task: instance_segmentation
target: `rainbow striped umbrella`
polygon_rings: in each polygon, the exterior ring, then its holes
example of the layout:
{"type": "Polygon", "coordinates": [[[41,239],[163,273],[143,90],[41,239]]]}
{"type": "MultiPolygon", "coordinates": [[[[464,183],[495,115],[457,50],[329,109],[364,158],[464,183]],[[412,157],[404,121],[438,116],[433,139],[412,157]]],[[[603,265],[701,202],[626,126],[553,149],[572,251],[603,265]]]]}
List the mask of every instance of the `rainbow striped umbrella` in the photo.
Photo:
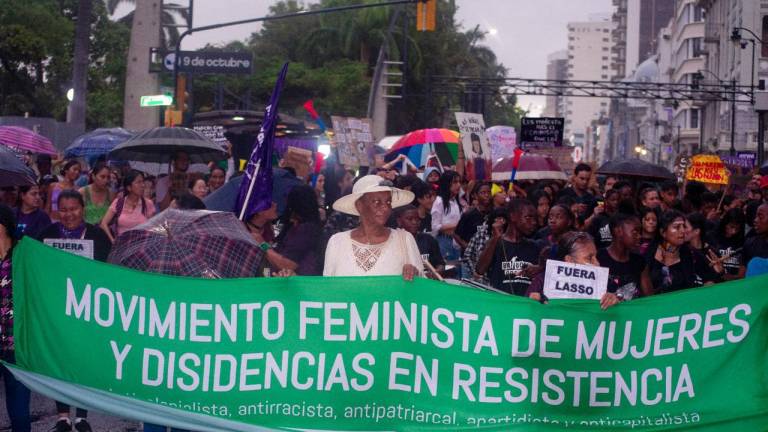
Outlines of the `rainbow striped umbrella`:
{"type": "Polygon", "coordinates": [[[388,151],[388,155],[393,155],[404,154],[417,166],[425,165],[429,155],[435,153],[443,165],[455,165],[458,158],[458,146],[460,142],[459,133],[455,131],[447,129],[430,128],[413,131],[400,138],[388,151]]]}
{"type": "Polygon", "coordinates": [[[26,128],[15,126],[0,126],[0,143],[12,150],[20,153],[23,152],[40,153],[52,155],[56,155],[57,151],[49,139],[26,128]]]}

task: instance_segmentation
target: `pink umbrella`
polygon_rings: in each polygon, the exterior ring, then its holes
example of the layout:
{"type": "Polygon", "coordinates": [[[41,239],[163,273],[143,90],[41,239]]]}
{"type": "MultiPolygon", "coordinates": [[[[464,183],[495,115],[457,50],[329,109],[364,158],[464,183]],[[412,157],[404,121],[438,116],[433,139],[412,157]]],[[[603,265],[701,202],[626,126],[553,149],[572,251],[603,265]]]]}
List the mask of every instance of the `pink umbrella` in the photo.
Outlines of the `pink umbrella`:
{"type": "MultiPolygon", "coordinates": [[[[526,153],[520,157],[519,166],[514,180],[540,180],[544,179],[567,180],[567,176],[555,161],[549,156],[526,153]]],[[[510,180],[512,171],[512,157],[498,159],[493,165],[492,178],[495,181],[499,181],[510,180]]]]}
{"type": "Polygon", "coordinates": [[[40,153],[54,155],[58,153],[50,140],[24,127],[12,126],[0,126],[0,144],[1,144],[16,152],[23,152],[40,153]]]}

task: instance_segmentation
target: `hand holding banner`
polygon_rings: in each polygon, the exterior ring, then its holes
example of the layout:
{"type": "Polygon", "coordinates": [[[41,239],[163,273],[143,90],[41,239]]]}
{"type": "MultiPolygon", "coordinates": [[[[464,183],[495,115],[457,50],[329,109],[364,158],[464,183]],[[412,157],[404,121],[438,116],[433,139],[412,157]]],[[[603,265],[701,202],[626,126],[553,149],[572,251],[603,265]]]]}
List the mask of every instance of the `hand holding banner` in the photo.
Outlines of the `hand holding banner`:
{"type": "Polygon", "coordinates": [[[768,276],[635,300],[601,311],[597,302],[554,300],[545,306],[527,299],[420,279],[407,283],[400,277],[319,278],[307,277],[212,280],[150,274],[83,259],[25,238],[13,250],[14,328],[17,364],[8,366],[30,389],[82,407],[198,431],[254,431],[263,428],[330,430],[512,430],[677,430],[726,431],[763,430],[768,422],[768,383],[765,379],[768,332],[768,276]]]}
{"type": "Polygon", "coordinates": [[[599,300],[606,293],[609,274],[609,268],[577,264],[547,259],[544,284],[544,294],[550,299],[590,299],[599,300]]]}

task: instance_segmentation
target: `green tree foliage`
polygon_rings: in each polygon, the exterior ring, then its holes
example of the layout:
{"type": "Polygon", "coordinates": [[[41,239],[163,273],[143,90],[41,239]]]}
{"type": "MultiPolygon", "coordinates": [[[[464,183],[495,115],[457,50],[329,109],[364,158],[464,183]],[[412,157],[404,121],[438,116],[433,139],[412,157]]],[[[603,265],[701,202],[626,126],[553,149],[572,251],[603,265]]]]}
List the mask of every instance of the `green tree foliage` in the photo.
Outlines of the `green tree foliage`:
{"type": "MultiPolygon", "coordinates": [[[[0,0],[0,115],[22,115],[28,112],[31,116],[52,117],[63,121],[66,117],[66,92],[71,86],[71,78],[75,21],[77,12],[77,0],[0,0]]],[[[95,0],[91,17],[92,35],[90,54],[86,122],[87,128],[121,125],[122,103],[129,29],[125,25],[113,22],[108,17],[105,4],[95,0]]]]}
{"type": "MultiPolygon", "coordinates": [[[[235,97],[247,95],[254,101],[267,101],[277,73],[284,60],[292,62],[281,103],[281,111],[303,117],[302,102],[314,98],[316,108],[327,120],[330,115],[365,117],[372,76],[379,50],[386,37],[393,7],[386,7],[269,21],[246,42],[233,42],[222,47],[209,46],[204,49],[228,51],[247,50],[254,54],[254,75],[246,77],[199,76],[194,79],[194,105],[201,111],[213,109],[217,82],[228,91],[226,108],[232,108],[235,97]]],[[[415,7],[406,4],[399,20],[390,36],[388,57],[393,60],[406,59],[404,98],[390,103],[389,130],[394,133],[425,127],[452,126],[453,112],[461,109],[461,97],[457,92],[451,95],[430,87],[430,77],[435,75],[470,76],[497,78],[505,75],[506,70],[490,49],[482,45],[484,33],[477,28],[465,31],[455,19],[457,8],[453,0],[439,0],[437,32],[420,33],[415,30],[415,7]]],[[[522,112],[515,107],[515,98],[497,93],[486,97],[486,124],[518,125],[522,112]]],[[[292,0],[282,0],[270,7],[270,15],[280,15],[304,10],[340,6],[375,0],[324,0],[308,5],[292,0]]],[[[244,101],[236,108],[245,108],[248,103],[244,101]]]]}

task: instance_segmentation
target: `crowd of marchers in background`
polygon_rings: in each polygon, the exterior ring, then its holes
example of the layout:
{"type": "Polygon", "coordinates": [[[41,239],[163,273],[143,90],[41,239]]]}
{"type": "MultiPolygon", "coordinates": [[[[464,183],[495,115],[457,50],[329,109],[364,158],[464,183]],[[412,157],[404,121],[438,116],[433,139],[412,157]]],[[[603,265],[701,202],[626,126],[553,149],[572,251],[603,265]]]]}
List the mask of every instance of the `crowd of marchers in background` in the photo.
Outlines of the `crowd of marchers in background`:
{"type": "MultiPolygon", "coordinates": [[[[421,167],[404,175],[396,168],[402,157],[377,167],[350,169],[329,158],[321,172],[302,178],[282,163],[273,169],[273,204],[241,223],[265,253],[258,274],[268,276],[316,275],[337,276],[401,275],[408,281],[417,276],[472,281],[512,295],[528,297],[544,303],[548,301],[542,290],[547,259],[609,268],[608,291],[599,302],[604,309],[625,301],[762,274],[768,267],[768,206],[764,199],[764,181],[757,175],[743,188],[718,191],[696,182],[651,182],[596,175],[588,164],[577,164],[568,182],[554,180],[502,182],[468,180],[452,168],[421,167]]],[[[204,209],[206,196],[219,190],[233,176],[231,166],[210,164],[208,173],[191,173],[188,154],[174,153],[169,174],[157,178],[125,167],[113,167],[100,160],[87,166],[79,160],[54,161],[39,155],[32,165],[38,175],[38,184],[2,189],[0,197],[0,347],[3,360],[14,362],[11,249],[23,235],[42,240],[56,238],[94,240],[94,259],[105,262],[117,237],[167,208],[204,209]]],[[[13,431],[29,431],[29,391],[2,368],[13,431]]],[[[74,419],[70,419],[70,406],[57,402],[59,417],[52,431],[90,431],[86,410],[76,409],[74,419]]],[[[145,431],[166,430],[163,426],[145,424],[145,431]]]]}

